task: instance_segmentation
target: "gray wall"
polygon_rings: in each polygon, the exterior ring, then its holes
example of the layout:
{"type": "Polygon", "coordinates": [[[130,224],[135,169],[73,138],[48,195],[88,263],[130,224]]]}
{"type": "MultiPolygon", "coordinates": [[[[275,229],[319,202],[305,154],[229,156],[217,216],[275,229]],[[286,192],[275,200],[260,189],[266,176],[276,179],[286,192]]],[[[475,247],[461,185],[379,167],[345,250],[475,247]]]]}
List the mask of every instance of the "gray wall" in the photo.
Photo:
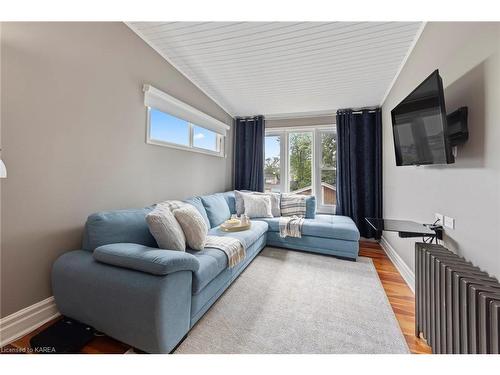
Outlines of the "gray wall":
{"type": "Polygon", "coordinates": [[[271,128],[294,127],[310,126],[319,125],[326,125],[333,124],[337,121],[335,116],[316,116],[314,117],[304,117],[280,119],[266,119],[266,128],[271,128]]]}
{"type": "MultiPolygon", "coordinates": [[[[491,274],[500,277],[500,54],[500,23],[428,23],[425,29],[383,105],[383,130],[384,153],[383,159],[384,197],[384,214],[385,218],[408,219],[429,223],[434,221],[434,213],[439,213],[456,218],[455,230],[446,229],[445,245],[472,261],[491,274]],[[459,148],[456,163],[449,166],[395,167],[394,146],[392,136],[390,111],[425,78],[438,67],[444,83],[447,112],[451,112],[460,106],[468,106],[470,139],[467,143],[459,148]]],[[[385,237],[410,268],[414,270],[414,241],[398,238],[395,234],[384,233],[385,237]]]]}
{"type": "MultiPolygon", "coordinates": [[[[143,206],[167,199],[184,197],[230,189],[232,182],[232,150],[223,158],[145,144],[146,109],[143,104],[142,84],[149,83],[228,124],[232,123],[232,118],[198,89],[122,23],[4,23],[2,29],[1,93],[3,98],[2,116],[2,156],[8,168],[8,179],[1,181],[1,230],[1,317],[5,316],[50,296],[50,271],[53,261],[64,251],[80,248],[82,227],[87,216],[94,211],[143,206]]],[[[230,132],[227,144],[232,145],[230,132]]]]}

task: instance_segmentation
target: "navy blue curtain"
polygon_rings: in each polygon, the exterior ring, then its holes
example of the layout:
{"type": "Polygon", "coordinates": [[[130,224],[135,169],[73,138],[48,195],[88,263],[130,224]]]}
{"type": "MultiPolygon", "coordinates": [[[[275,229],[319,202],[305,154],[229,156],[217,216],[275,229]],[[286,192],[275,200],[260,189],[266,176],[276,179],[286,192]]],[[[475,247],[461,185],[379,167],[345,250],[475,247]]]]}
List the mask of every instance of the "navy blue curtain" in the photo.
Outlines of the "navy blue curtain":
{"type": "Polygon", "coordinates": [[[263,116],[257,116],[250,118],[236,118],[234,127],[235,131],[234,158],[235,190],[241,190],[264,191],[264,145],[265,123],[263,116]]]}
{"type": "Polygon", "coordinates": [[[382,130],[381,109],[357,111],[348,110],[337,110],[337,203],[336,214],[351,217],[360,231],[361,236],[368,238],[380,238],[380,234],[371,228],[364,218],[368,217],[377,218],[382,218],[382,130]]]}

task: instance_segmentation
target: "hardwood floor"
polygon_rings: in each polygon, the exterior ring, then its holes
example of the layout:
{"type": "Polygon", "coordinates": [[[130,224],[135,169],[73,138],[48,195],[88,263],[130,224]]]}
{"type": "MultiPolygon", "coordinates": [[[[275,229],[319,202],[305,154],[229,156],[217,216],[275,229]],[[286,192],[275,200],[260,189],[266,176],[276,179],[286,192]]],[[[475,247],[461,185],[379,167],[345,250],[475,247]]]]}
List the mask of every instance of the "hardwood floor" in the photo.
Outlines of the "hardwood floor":
{"type": "MultiPolygon", "coordinates": [[[[431,353],[430,347],[422,340],[414,336],[414,318],[415,304],[414,295],[390,260],[382,249],[379,244],[374,242],[362,241],[360,244],[360,256],[368,257],[372,259],[381,281],[408,345],[412,353],[416,354],[431,353]]],[[[91,342],[84,347],[81,353],[90,354],[114,354],[125,353],[131,347],[108,337],[103,336],[94,338],[91,342]]],[[[39,332],[54,323],[54,320],[44,325],[27,335],[0,349],[0,353],[11,353],[18,352],[25,353],[30,351],[29,340],[39,332]]]]}
{"type": "Polygon", "coordinates": [[[432,354],[431,348],[422,340],[414,336],[415,322],[415,302],[414,295],[394,265],[382,249],[380,245],[374,242],[362,241],[360,244],[360,254],[358,255],[371,258],[373,262],[383,286],[407,343],[412,353],[417,354],[432,354]]]}

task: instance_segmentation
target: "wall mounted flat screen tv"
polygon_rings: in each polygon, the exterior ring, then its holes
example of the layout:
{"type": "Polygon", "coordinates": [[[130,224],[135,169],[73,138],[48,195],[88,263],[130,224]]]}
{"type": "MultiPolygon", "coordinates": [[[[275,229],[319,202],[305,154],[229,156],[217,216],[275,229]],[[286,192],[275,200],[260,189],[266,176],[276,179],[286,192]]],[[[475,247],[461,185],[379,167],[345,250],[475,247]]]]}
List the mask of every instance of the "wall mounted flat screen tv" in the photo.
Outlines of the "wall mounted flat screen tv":
{"type": "Polygon", "coordinates": [[[452,153],[448,135],[447,122],[442,80],[437,69],[427,78],[391,111],[394,140],[397,166],[416,165],[443,164],[454,163],[454,157],[452,153]]]}

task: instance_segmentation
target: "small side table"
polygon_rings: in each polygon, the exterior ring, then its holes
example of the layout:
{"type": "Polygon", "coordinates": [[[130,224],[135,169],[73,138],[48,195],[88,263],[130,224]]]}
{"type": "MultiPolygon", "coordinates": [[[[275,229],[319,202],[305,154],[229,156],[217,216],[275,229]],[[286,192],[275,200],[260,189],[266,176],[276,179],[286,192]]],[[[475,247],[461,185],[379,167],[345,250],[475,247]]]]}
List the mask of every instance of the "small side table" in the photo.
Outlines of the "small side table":
{"type": "Polygon", "coordinates": [[[404,238],[422,237],[425,243],[429,239],[437,242],[438,239],[442,239],[443,229],[441,225],[425,224],[421,224],[413,221],[403,220],[372,218],[365,218],[369,225],[377,231],[385,231],[398,232],[399,237],[404,238]]]}

